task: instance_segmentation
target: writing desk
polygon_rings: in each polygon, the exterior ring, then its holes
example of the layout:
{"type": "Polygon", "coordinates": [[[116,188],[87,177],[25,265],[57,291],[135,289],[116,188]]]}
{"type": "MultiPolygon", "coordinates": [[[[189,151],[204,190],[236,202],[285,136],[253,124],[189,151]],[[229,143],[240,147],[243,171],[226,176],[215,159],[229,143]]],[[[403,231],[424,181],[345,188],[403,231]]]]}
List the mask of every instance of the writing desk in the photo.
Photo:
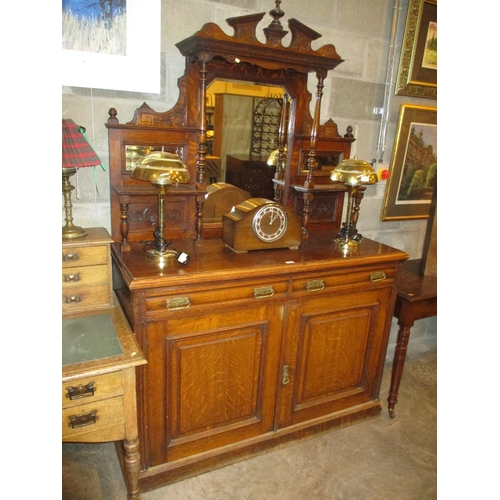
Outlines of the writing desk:
{"type": "Polygon", "coordinates": [[[399,327],[396,346],[394,354],[388,403],[388,410],[390,418],[396,417],[394,409],[398,399],[398,393],[404,367],[411,328],[416,320],[437,315],[437,278],[421,275],[421,259],[407,261],[403,264],[393,316],[397,318],[399,327]]]}
{"type": "Polygon", "coordinates": [[[123,441],[123,451],[119,456],[124,474],[129,499],[138,500],[140,496],[138,484],[140,464],[136,401],[136,390],[135,367],[146,363],[120,306],[115,297],[115,305],[106,309],[100,309],[93,312],[82,312],[64,315],[62,325],[62,442],[98,442],[123,441]]]}

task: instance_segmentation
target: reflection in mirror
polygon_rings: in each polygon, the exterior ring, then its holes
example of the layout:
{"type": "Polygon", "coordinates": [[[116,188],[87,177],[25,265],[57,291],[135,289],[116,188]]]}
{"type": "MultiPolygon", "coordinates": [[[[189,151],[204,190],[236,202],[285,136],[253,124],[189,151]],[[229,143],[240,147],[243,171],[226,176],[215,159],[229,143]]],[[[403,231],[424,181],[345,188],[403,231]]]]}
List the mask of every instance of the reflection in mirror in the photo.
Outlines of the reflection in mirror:
{"type": "MultiPolygon", "coordinates": [[[[337,151],[317,151],[315,159],[316,163],[315,170],[322,172],[327,172],[330,176],[331,171],[339,164],[344,160],[344,156],[343,152],[337,151]]],[[[301,150],[300,154],[301,156],[301,164],[303,172],[307,171],[308,165],[308,160],[309,150],[301,150]]]]}
{"type": "Polygon", "coordinates": [[[267,165],[267,159],[272,151],[277,148],[279,124],[284,88],[253,84],[219,79],[212,82],[207,91],[208,150],[207,163],[209,182],[226,182],[251,193],[251,197],[273,197],[273,185],[272,180],[276,167],[267,165]],[[212,175],[213,171],[218,175],[212,175]]]}
{"type": "Polygon", "coordinates": [[[169,148],[163,145],[155,145],[157,146],[149,145],[125,145],[126,166],[125,167],[127,171],[133,171],[138,161],[145,156],[150,153],[157,151],[165,152],[169,152],[177,154],[180,160],[183,161],[183,147],[175,148],[169,148]]]}

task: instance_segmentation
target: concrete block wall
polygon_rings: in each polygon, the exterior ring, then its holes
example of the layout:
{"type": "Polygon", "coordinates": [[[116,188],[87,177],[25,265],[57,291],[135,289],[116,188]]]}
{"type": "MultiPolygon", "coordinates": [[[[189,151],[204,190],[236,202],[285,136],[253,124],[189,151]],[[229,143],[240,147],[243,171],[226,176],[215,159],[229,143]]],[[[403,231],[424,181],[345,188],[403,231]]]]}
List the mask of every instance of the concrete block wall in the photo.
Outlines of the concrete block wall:
{"type": "MultiPolygon", "coordinates": [[[[315,49],[330,42],[345,61],[329,74],[325,82],[321,121],[333,118],[342,134],[349,125],[353,126],[356,139],[351,153],[370,162],[375,157],[380,127],[380,115],[373,114],[373,109],[383,105],[394,12],[398,13],[397,35],[395,42],[395,62],[397,70],[408,4],[407,0],[283,0],[280,7],[286,12],[281,21],[286,30],[288,19],[295,18],[323,35],[312,44],[315,49]]],[[[110,230],[108,139],[105,125],[110,107],[117,108],[119,121],[123,123],[131,120],[135,110],[145,102],[158,112],[169,110],[178,100],[177,79],[183,74],[185,61],[174,44],[193,34],[207,22],[216,22],[228,35],[233,32],[224,19],[257,12],[269,12],[276,4],[270,0],[161,0],[161,94],[153,94],[72,87],[62,87],[62,118],[70,118],[87,129],[87,136],[105,166],[80,170],[73,179],[77,187],[72,196],[75,224],[86,226],[102,226],[110,230]]],[[[358,229],[364,236],[387,244],[408,252],[411,258],[421,258],[427,220],[416,220],[381,222],[380,217],[384,197],[385,181],[367,188],[361,207],[358,229]]],[[[435,106],[435,100],[395,96],[392,91],[383,165],[389,165],[400,104],[407,103],[435,106]]],[[[435,320],[417,321],[416,330],[428,331],[436,328],[435,320]]],[[[312,74],[309,80],[309,89],[314,96],[317,79],[312,74]]],[[[265,16],[258,29],[259,36],[264,40],[260,30],[270,23],[271,17],[265,16]]],[[[290,40],[289,33],[282,42],[286,46],[290,40]]],[[[137,71],[148,71],[144,68],[130,68],[137,71]]],[[[61,207],[63,224],[65,211],[61,207]]]]}

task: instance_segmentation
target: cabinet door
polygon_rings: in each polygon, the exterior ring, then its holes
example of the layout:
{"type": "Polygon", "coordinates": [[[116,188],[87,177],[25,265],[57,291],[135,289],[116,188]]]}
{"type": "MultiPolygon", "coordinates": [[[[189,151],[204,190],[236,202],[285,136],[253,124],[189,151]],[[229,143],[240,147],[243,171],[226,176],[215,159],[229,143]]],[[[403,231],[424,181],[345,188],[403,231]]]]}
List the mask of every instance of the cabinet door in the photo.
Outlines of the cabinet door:
{"type": "Polygon", "coordinates": [[[367,402],[378,399],[381,372],[387,340],[386,321],[389,313],[387,306],[392,291],[388,288],[364,292],[326,295],[291,303],[286,323],[279,410],[279,426],[284,427],[348,409],[367,402]]]}
{"type": "Polygon", "coordinates": [[[173,314],[164,320],[152,322],[147,326],[148,361],[145,385],[147,407],[148,465],[152,466],[176,460],[221,446],[273,431],[279,366],[279,354],[281,342],[281,321],[284,305],[276,302],[254,304],[237,308],[221,308],[200,314],[173,314]]]}

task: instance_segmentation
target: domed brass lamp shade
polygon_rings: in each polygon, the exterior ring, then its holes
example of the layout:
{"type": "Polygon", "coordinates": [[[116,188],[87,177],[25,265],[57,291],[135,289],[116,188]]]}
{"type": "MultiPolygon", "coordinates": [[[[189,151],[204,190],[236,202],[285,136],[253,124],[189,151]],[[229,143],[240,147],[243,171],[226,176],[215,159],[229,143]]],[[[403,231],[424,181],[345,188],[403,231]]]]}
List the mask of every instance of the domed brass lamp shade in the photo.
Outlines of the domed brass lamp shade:
{"type": "MultiPolygon", "coordinates": [[[[279,149],[276,149],[271,152],[266,162],[268,166],[276,166],[278,165],[279,153],[279,149]]],[[[283,151],[283,161],[287,160],[286,159],[287,148],[285,147],[283,151]]]]}
{"type": "Polygon", "coordinates": [[[146,244],[144,248],[147,260],[163,263],[177,258],[177,250],[168,247],[172,243],[165,240],[163,236],[165,223],[164,218],[164,201],[168,185],[188,183],[190,179],[189,173],[185,166],[176,154],[165,152],[153,152],[145,156],[138,161],[131,174],[131,177],[138,180],[149,181],[157,189],[157,209],[158,213],[157,220],[157,226],[154,232],[154,241],[146,244]]]}
{"type": "Polygon", "coordinates": [[[365,161],[354,158],[345,160],[332,171],[330,177],[331,181],[341,182],[348,186],[348,196],[347,219],[335,240],[336,244],[343,247],[356,246],[362,241],[362,235],[358,233],[356,226],[359,215],[359,202],[357,199],[357,192],[360,186],[376,184],[379,181],[377,175],[371,164],[365,161]]]}

